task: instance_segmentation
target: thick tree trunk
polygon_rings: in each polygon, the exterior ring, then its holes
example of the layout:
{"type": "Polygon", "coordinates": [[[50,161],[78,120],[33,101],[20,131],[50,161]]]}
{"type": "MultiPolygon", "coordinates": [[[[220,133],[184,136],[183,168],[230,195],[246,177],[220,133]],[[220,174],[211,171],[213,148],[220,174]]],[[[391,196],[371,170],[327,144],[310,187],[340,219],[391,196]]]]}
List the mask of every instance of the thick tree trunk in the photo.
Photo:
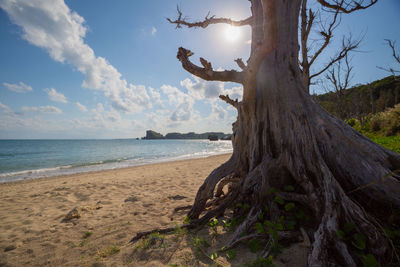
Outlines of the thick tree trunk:
{"type": "Polygon", "coordinates": [[[313,222],[308,231],[311,235],[312,243],[309,256],[309,266],[355,266],[360,263],[360,259],[349,245],[337,236],[337,232],[347,223],[357,224],[357,231],[367,236],[367,252],[383,260],[389,248],[377,220],[378,213],[386,211],[389,205],[394,209],[400,210],[400,176],[394,172],[400,169],[400,156],[374,143],[322,109],[306,92],[298,64],[298,23],[300,0],[283,1],[263,1],[264,14],[268,14],[268,8],[274,12],[274,16],[267,16],[268,24],[263,33],[271,39],[263,40],[265,49],[261,53],[252,55],[259,60],[249,59],[249,68],[257,71],[248,74],[247,81],[244,85],[244,99],[238,107],[238,117],[233,127],[233,154],[230,160],[210,174],[198,191],[194,205],[189,214],[189,218],[196,219],[203,215],[203,220],[222,213],[226,209],[241,201],[248,202],[252,208],[245,221],[237,229],[230,244],[235,242],[243,232],[249,232],[257,221],[258,216],[267,203],[270,207],[268,217],[272,221],[285,214],[273,200],[268,192],[272,188],[277,188],[279,197],[307,208],[313,213],[313,222]],[[219,182],[226,184],[230,179],[234,185],[219,205],[203,214],[219,182]],[[283,188],[289,185],[294,187],[294,192],[288,193],[283,192],[283,188]],[[233,177],[240,177],[239,183],[235,183],[233,177]],[[380,211],[372,209],[380,207],[380,211]]]}

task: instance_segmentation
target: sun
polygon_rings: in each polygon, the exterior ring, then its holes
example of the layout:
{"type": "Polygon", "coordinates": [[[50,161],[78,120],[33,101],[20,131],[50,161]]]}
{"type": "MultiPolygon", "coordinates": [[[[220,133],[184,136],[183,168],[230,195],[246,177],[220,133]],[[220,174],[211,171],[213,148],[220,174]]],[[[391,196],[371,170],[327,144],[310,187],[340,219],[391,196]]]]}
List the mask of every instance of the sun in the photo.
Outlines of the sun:
{"type": "Polygon", "coordinates": [[[230,25],[226,25],[224,31],[224,36],[226,40],[233,43],[234,42],[238,41],[241,35],[241,31],[239,27],[235,27],[230,25]]]}

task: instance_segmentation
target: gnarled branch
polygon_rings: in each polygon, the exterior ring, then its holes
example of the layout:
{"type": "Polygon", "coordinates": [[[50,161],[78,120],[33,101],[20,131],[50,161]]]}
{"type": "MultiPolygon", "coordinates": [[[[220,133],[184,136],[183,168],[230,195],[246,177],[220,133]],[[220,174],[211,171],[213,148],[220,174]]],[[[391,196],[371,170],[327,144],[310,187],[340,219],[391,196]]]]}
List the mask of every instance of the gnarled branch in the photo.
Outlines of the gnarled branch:
{"type": "Polygon", "coordinates": [[[193,54],[190,50],[180,47],[177,54],[177,57],[181,63],[183,68],[190,73],[203,79],[209,81],[219,81],[230,82],[243,83],[243,73],[234,70],[226,71],[228,70],[220,71],[214,71],[211,64],[206,59],[200,58],[201,63],[203,66],[203,68],[196,65],[191,62],[189,58],[193,54]]]}
{"type": "Polygon", "coordinates": [[[245,64],[241,58],[238,58],[234,60],[241,69],[244,70],[246,69],[246,65],[245,64]]]}
{"type": "Polygon", "coordinates": [[[219,98],[227,103],[231,105],[237,109],[238,109],[238,105],[239,105],[238,99],[234,100],[233,100],[227,95],[220,95],[219,98]]]}
{"type": "Polygon", "coordinates": [[[233,20],[229,18],[215,18],[215,16],[214,15],[210,17],[209,12],[203,21],[193,22],[189,22],[184,18],[182,18],[182,13],[178,5],[177,10],[178,14],[178,18],[176,20],[172,20],[169,18],[166,19],[171,23],[176,24],[178,29],[179,28],[183,27],[181,25],[187,26],[188,28],[197,27],[205,28],[212,24],[228,24],[234,26],[240,26],[251,25],[253,21],[253,17],[249,17],[243,20],[233,20]]]}
{"type": "Polygon", "coordinates": [[[354,12],[354,11],[366,9],[375,4],[378,0],[369,0],[369,3],[365,5],[362,4],[366,1],[362,0],[356,1],[333,0],[317,0],[322,6],[339,11],[346,14],[354,12]]]}

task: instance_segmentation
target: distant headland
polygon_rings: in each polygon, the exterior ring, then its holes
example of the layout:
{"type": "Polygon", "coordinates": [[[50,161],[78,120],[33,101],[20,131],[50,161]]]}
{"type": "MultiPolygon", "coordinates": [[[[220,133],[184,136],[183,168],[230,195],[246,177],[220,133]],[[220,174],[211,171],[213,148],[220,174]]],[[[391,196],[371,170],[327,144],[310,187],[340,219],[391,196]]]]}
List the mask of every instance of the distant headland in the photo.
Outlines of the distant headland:
{"type": "Polygon", "coordinates": [[[199,139],[220,140],[231,140],[232,135],[230,134],[226,134],[222,132],[210,132],[200,133],[200,134],[192,132],[186,133],[180,133],[176,132],[168,133],[165,136],[160,133],[156,132],[152,130],[147,130],[146,132],[146,136],[141,138],[144,139],[148,140],[161,139],[199,139]]]}

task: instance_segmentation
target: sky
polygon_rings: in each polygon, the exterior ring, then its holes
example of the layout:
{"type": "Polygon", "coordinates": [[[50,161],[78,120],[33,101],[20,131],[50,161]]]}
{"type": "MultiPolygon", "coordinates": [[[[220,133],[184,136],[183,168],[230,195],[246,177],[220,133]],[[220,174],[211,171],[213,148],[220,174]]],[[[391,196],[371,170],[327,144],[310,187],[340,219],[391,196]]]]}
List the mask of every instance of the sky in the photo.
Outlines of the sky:
{"type": "MultiPolygon", "coordinates": [[[[236,19],[244,19],[250,15],[249,0],[149,0],[145,1],[121,0],[116,1],[98,0],[0,0],[0,139],[39,139],[134,138],[144,136],[146,130],[151,129],[165,134],[169,132],[195,132],[218,131],[229,133],[236,118],[236,111],[218,98],[218,94],[229,94],[233,99],[242,97],[242,89],[240,84],[204,81],[186,72],[176,58],[178,47],[182,46],[194,52],[192,60],[198,63],[200,56],[213,63],[214,69],[238,69],[233,60],[240,57],[247,61],[250,50],[250,29],[246,26],[233,31],[228,25],[214,25],[206,29],[177,29],[165,19],[175,17],[178,4],[188,20],[202,19],[208,14],[236,19]]],[[[354,69],[353,84],[366,83],[387,76],[386,72],[376,67],[394,66],[394,61],[384,39],[397,40],[400,48],[400,0],[380,0],[376,5],[367,10],[344,16],[335,34],[334,41],[315,65],[315,69],[324,65],[336,51],[342,37],[350,32],[356,37],[364,37],[359,51],[351,56],[354,69]]],[[[311,92],[320,93],[322,89],[314,85],[311,92]]]]}

